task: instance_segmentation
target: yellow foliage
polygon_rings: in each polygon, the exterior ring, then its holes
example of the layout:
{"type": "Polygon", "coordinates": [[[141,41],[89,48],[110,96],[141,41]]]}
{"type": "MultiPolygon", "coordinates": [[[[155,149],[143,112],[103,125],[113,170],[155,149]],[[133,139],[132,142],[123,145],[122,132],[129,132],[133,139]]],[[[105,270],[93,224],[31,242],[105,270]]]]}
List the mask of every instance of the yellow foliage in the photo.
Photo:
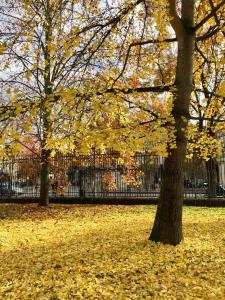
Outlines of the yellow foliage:
{"type": "Polygon", "coordinates": [[[225,208],[184,208],[184,228],[185,242],[176,247],[154,243],[148,240],[155,212],[155,206],[73,206],[53,205],[46,209],[38,208],[34,205],[14,205],[0,204],[0,211],[0,299],[36,299],[40,300],[53,299],[160,299],[224,299],[225,292],[224,279],[224,263],[225,257],[224,244],[225,208]]]}
{"type": "Polygon", "coordinates": [[[0,44],[0,55],[4,53],[5,47],[4,45],[0,44]]]}
{"type": "MultiPolygon", "coordinates": [[[[187,156],[188,158],[192,158],[194,153],[198,155],[200,157],[207,161],[211,158],[212,158],[218,159],[220,156],[223,148],[222,141],[215,136],[212,136],[205,131],[200,132],[199,133],[197,128],[193,126],[189,126],[187,135],[188,137],[191,141],[192,142],[188,144],[187,151],[188,149],[187,156]]],[[[220,131],[223,128],[219,127],[220,131]]]]}

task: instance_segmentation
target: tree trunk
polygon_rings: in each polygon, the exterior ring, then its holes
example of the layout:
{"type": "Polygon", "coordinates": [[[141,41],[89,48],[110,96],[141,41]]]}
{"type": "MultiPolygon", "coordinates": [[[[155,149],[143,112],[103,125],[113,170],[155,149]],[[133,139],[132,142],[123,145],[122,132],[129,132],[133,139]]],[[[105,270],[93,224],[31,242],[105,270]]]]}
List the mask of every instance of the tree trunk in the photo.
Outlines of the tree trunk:
{"type": "Polygon", "coordinates": [[[85,196],[85,192],[83,184],[84,177],[84,173],[83,170],[79,170],[79,196],[80,198],[84,198],[85,196]]]}
{"type": "Polygon", "coordinates": [[[182,213],[184,186],[184,166],[187,142],[186,135],[186,130],[188,122],[190,100],[190,96],[192,91],[192,74],[193,64],[194,42],[194,35],[192,29],[194,25],[194,0],[182,0],[182,17],[180,18],[176,11],[176,1],[169,0],[170,5],[169,9],[172,19],[171,24],[176,34],[178,45],[178,51],[176,75],[175,82],[176,88],[176,92],[174,95],[174,103],[172,112],[175,122],[176,149],[169,149],[169,154],[165,161],[162,179],[162,182],[157,211],[153,227],[150,237],[151,240],[168,244],[175,245],[179,244],[183,237],[182,230],[182,213]]]}
{"type": "Polygon", "coordinates": [[[47,141],[49,133],[51,133],[51,123],[50,119],[51,109],[51,105],[49,101],[53,94],[51,78],[51,51],[50,47],[52,35],[52,23],[51,8],[50,1],[46,0],[46,9],[45,22],[46,20],[45,27],[45,38],[44,59],[45,63],[44,82],[44,88],[45,96],[43,99],[41,104],[43,125],[42,151],[41,158],[41,180],[39,206],[48,206],[49,202],[49,163],[50,155],[51,151],[46,148],[47,141]]]}
{"type": "Polygon", "coordinates": [[[214,158],[210,158],[207,162],[206,160],[206,165],[208,184],[208,198],[211,199],[216,198],[217,196],[217,188],[219,184],[218,164],[216,160],[214,158]]]}
{"type": "Polygon", "coordinates": [[[165,161],[162,182],[159,201],[157,211],[153,228],[150,237],[151,240],[168,244],[177,245],[182,239],[182,216],[183,194],[184,189],[183,184],[184,173],[183,171],[184,167],[185,147],[185,143],[176,148],[173,152],[165,161]]]}
{"type": "Polygon", "coordinates": [[[48,206],[49,202],[49,163],[50,151],[48,150],[43,149],[42,151],[41,158],[41,165],[40,184],[40,191],[39,206],[48,206]]]}

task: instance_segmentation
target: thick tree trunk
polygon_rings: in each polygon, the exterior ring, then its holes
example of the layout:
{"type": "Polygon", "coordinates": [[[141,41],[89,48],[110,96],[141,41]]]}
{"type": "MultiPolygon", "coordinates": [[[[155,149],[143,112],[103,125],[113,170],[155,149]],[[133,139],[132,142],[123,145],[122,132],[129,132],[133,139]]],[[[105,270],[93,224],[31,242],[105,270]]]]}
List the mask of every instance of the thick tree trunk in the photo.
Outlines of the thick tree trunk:
{"type": "Polygon", "coordinates": [[[208,198],[211,199],[216,198],[217,196],[217,187],[219,186],[218,165],[217,161],[213,158],[210,158],[207,162],[206,160],[206,165],[208,184],[208,198]]]}
{"type": "Polygon", "coordinates": [[[41,165],[40,184],[40,191],[39,206],[48,206],[49,202],[49,163],[50,151],[48,150],[43,149],[42,151],[41,158],[41,165]]]}
{"type": "Polygon", "coordinates": [[[182,212],[184,185],[184,166],[187,142],[186,137],[186,130],[188,122],[190,100],[190,96],[192,91],[192,75],[193,63],[194,41],[193,27],[194,19],[194,0],[182,0],[182,18],[180,19],[176,11],[176,1],[170,0],[170,12],[172,19],[171,24],[176,34],[178,42],[178,53],[176,75],[175,83],[176,85],[176,93],[174,96],[174,104],[172,112],[175,122],[176,148],[169,150],[169,154],[165,161],[160,194],[156,215],[152,231],[150,237],[151,240],[158,242],[175,245],[179,244],[183,237],[182,230],[182,212]]]}
{"type": "Polygon", "coordinates": [[[183,194],[184,163],[185,151],[185,143],[176,148],[171,154],[165,161],[161,188],[159,201],[157,211],[153,228],[150,237],[151,240],[168,244],[177,245],[182,239],[182,216],[183,194]]]}

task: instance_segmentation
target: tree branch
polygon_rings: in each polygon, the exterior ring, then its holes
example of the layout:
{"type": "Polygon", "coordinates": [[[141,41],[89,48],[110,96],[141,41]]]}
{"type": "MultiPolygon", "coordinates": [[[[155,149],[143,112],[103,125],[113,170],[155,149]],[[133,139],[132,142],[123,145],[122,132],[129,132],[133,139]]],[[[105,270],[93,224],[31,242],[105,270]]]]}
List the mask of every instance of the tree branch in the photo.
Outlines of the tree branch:
{"type": "Polygon", "coordinates": [[[216,6],[212,9],[210,13],[197,24],[196,25],[194,28],[195,32],[196,31],[204,25],[209,19],[213,17],[215,18],[215,15],[218,10],[225,5],[225,0],[222,1],[216,6]]]}
{"type": "Polygon", "coordinates": [[[174,87],[174,85],[167,85],[163,86],[151,86],[132,88],[123,89],[117,88],[112,88],[105,90],[107,91],[102,92],[98,92],[95,94],[100,95],[102,95],[106,93],[116,93],[120,92],[126,94],[131,94],[136,92],[138,93],[151,92],[155,92],[159,93],[168,92],[172,91],[172,90],[174,87]]]}
{"type": "Polygon", "coordinates": [[[176,6],[176,0],[168,0],[169,6],[169,13],[171,17],[170,23],[175,32],[177,38],[179,39],[182,35],[183,29],[183,25],[181,20],[177,13],[176,6]]]}

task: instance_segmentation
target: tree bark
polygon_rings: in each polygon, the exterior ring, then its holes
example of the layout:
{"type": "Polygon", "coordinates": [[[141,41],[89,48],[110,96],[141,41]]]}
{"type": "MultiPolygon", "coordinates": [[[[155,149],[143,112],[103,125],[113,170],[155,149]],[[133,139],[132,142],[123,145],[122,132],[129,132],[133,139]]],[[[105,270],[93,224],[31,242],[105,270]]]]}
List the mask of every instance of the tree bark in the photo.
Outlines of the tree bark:
{"type": "Polygon", "coordinates": [[[211,199],[216,198],[217,196],[217,187],[219,186],[219,182],[218,165],[217,161],[213,158],[210,158],[207,162],[206,160],[206,165],[208,184],[208,198],[211,199]]]}
{"type": "Polygon", "coordinates": [[[184,188],[184,165],[187,145],[186,132],[188,121],[190,98],[193,87],[192,86],[192,78],[194,46],[194,34],[192,29],[194,25],[194,0],[182,0],[182,17],[180,18],[176,11],[176,1],[169,0],[169,9],[172,19],[171,24],[176,34],[178,45],[178,50],[176,74],[175,82],[176,88],[176,92],[174,95],[174,103],[172,112],[175,122],[176,149],[170,149],[168,156],[165,160],[159,199],[156,215],[152,231],[150,237],[151,240],[167,244],[176,245],[180,243],[183,237],[182,228],[182,212],[184,188]]]}
{"type": "Polygon", "coordinates": [[[40,182],[40,191],[39,206],[48,206],[49,204],[49,165],[50,151],[48,150],[43,149],[42,151],[41,158],[41,163],[40,182]]]}

